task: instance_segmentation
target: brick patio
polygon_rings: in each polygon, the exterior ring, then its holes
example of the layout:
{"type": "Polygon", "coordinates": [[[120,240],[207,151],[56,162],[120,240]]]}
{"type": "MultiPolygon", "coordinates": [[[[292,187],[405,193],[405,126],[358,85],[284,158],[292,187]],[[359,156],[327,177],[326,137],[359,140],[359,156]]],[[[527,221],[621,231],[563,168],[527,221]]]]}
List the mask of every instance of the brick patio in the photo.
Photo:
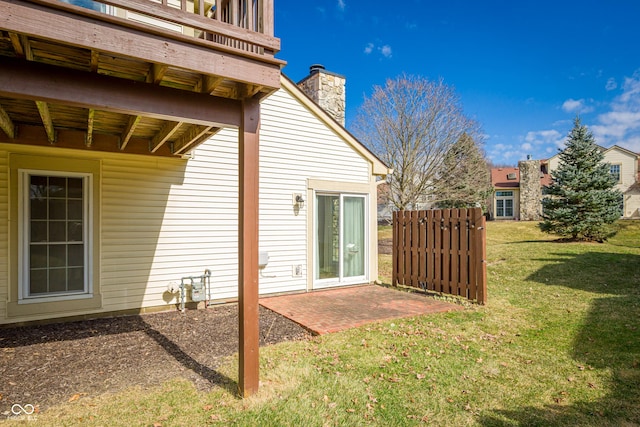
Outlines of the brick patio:
{"type": "Polygon", "coordinates": [[[282,315],[303,326],[315,334],[320,335],[339,331],[374,322],[414,316],[419,315],[431,314],[464,309],[455,304],[439,301],[424,295],[396,290],[374,285],[367,285],[318,291],[307,293],[261,298],[259,304],[282,315]]]}

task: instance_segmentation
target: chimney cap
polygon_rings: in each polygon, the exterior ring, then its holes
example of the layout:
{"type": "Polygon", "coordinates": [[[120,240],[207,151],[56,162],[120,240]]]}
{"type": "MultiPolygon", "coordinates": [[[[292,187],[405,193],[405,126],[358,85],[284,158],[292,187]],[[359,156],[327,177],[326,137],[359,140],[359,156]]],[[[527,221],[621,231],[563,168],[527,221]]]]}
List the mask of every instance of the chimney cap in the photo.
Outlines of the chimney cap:
{"type": "Polygon", "coordinates": [[[325,66],[321,64],[317,63],[316,64],[312,64],[310,67],[310,74],[325,70],[325,66]]]}

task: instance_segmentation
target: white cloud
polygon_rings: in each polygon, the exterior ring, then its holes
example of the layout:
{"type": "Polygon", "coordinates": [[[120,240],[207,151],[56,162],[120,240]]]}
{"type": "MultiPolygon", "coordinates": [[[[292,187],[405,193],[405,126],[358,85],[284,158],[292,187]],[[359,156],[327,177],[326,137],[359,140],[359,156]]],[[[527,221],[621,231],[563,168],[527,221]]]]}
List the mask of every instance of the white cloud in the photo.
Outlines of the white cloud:
{"type": "Polygon", "coordinates": [[[525,136],[524,140],[532,146],[537,146],[550,145],[560,147],[564,145],[565,136],[558,131],[553,129],[552,130],[530,131],[525,136]]]}
{"type": "Polygon", "coordinates": [[[533,147],[534,146],[530,143],[526,142],[521,145],[521,149],[525,151],[531,150],[533,147]]]}
{"type": "Polygon", "coordinates": [[[368,43],[365,47],[363,51],[367,56],[375,51],[379,52],[382,57],[387,58],[387,59],[392,57],[392,49],[390,45],[377,46],[373,43],[368,43]]]}
{"type": "Polygon", "coordinates": [[[591,106],[587,105],[587,101],[583,99],[576,100],[572,99],[568,99],[563,103],[562,108],[565,112],[579,114],[591,112],[595,109],[591,106]]]}
{"type": "Polygon", "coordinates": [[[616,89],[618,86],[616,80],[613,78],[609,78],[607,81],[605,88],[607,91],[611,91],[616,89]]]}
{"type": "Polygon", "coordinates": [[[622,86],[622,93],[613,100],[609,106],[608,110],[597,116],[597,123],[590,127],[598,144],[605,146],[616,144],[637,152],[640,151],[640,69],[635,71],[631,77],[626,77],[622,86]]]}
{"type": "Polygon", "coordinates": [[[345,1],[343,0],[338,0],[338,8],[343,11],[345,10],[346,6],[345,1]]]}

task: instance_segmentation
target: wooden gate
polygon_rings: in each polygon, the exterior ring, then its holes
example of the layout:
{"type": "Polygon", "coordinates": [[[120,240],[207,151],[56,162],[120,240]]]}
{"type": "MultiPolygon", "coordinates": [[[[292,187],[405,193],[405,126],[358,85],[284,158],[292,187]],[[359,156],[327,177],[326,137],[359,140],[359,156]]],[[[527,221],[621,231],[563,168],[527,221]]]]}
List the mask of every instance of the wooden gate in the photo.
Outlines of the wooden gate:
{"type": "Polygon", "coordinates": [[[480,208],[456,209],[409,211],[397,211],[393,213],[393,269],[392,284],[413,287],[425,290],[460,296],[484,305],[487,299],[486,286],[486,234],[485,219],[480,208]]]}

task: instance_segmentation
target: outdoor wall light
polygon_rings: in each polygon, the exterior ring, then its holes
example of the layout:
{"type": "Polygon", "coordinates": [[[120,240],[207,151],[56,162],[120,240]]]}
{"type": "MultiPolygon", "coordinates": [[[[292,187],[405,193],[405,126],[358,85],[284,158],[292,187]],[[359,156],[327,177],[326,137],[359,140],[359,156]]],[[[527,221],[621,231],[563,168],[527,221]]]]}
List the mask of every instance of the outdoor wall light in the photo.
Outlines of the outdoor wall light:
{"type": "Polygon", "coordinates": [[[305,201],[302,195],[300,194],[296,194],[295,198],[295,202],[298,206],[299,208],[303,208],[304,206],[305,201]]]}

